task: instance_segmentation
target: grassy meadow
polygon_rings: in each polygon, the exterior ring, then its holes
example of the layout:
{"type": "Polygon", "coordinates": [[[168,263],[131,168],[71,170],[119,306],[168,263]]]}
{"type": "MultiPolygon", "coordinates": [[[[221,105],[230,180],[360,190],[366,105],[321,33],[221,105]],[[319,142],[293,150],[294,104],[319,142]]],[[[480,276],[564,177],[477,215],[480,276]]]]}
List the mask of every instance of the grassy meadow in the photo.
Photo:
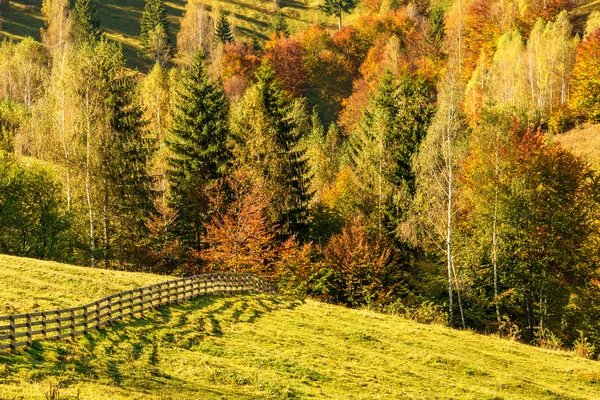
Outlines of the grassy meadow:
{"type": "Polygon", "coordinates": [[[586,160],[595,171],[600,171],[600,125],[594,125],[588,124],[581,127],[573,129],[563,134],[555,135],[553,139],[564,148],[569,150],[586,160]]]}
{"type": "MultiPolygon", "coordinates": [[[[104,0],[96,2],[102,27],[108,37],[121,44],[126,58],[130,67],[145,70],[150,67],[147,61],[138,58],[140,29],[139,20],[144,8],[145,0],[104,0]]],[[[228,13],[237,39],[244,41],[253,39],[266,40],[270,36],[269,28],[275,8],[272,0],[214,0],[206,2],[207,9],[215,18],[219,9],[228,13]]],[[[10,7],[4,7],[0,19],[2,23],[1,31],[4,37],[19,39],[29,36],[39,40],[40,30],[43,26],[40,11],[42,0],[10,0],[10,7]]],[[[292,33],[319,22],[330,29],[337,29],[337,18],[324,15],[318,8],[320,0],[281,0],[279,4],[280,10],[286,18],[292,33]]],[[[165,4],[168,12],[173,44],[179,28],[180,18],[183,14],[186,0],[166,0],[165,4]]],[[[344,21],[350,21],[361,13],[358,9],[354,16],[344,16],[344,21]]]]}
{"type": "MultiPolygon", "coordinates": [[[[146,319],[126,321],[69,342],[36,342],[32,349],[0,353],[0,399],[45,399],[53,393],[63,399],[258,399],[319,398],[342,399],[451,399],[595,399],[600,391],[600,363],[576,357],[570,353],[544,350],[494,337],[485,336],[435,325],[423,325],[394,316],[324,304],[310,300],[303,301],[263,295],[209,297],[152,312],[146,319]]],[[[166,279],[161,276],[90,269],[0,255],[0,275],[5,288],[0,296],[1,305],[11,301],[22,311],[32,309],[34,300],[42,308],[82,303],[109,292],[166,279]]]]}

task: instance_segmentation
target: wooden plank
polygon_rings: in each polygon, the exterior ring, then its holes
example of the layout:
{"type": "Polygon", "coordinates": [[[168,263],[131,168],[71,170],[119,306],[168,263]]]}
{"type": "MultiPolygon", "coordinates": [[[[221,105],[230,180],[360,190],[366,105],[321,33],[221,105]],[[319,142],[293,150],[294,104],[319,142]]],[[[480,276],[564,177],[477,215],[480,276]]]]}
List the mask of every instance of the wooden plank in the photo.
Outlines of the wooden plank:
{"type": "Polygon", "coordinates": [[[10,346],[11,350],[15,350],[16,348],[16,339],[15,334],[14,319],[11,315],[9,318],[10,324],[10,329],[9,327],[10,333],[9,332],[10,340],[10,346]]]}
{"type": "Polygon", "coordinates": [[[32,336],[31,321],[31,317],[28,313],[27,318],[27,330],[26,334],[27,338],[27,344],[30,348],[32,344],[32,336]]]}
{"type": "Polygon", "coordinates": [[[11,345],[9,344],[0,344],[0,350],[3,350],[11,348],[11,345]]]}

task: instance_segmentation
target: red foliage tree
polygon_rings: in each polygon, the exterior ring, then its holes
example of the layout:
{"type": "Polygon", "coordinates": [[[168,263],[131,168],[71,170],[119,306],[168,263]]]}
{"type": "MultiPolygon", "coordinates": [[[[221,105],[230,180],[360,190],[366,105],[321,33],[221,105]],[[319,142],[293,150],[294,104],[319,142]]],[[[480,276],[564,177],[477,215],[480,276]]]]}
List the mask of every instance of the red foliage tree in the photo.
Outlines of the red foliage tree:
{"type": "Polygon", "coordinates": [[[283,88],[289,95],[297,97],[305,94],[308,77],[304,64],[305,51],[299,42],[293,38],[287,38],[281,32],[279,36],[274,35],[267,44],[265,49],[264,58],[272,67],[283,88]]]}

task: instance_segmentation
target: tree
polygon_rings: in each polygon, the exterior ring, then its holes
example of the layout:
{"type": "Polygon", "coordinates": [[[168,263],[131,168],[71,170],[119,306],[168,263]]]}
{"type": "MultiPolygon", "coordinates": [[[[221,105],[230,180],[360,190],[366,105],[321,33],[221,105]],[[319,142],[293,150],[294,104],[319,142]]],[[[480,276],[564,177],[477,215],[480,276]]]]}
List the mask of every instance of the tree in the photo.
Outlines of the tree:
{"type": "Polygon", "coordinates": [[[306,93],[308,77],[304,64],[305,51],[297,40],[290,38],[286,38],[282,35],[278,36],[274,35],[270,41],[266,45],[263,59],[269,62],[284,90],[291,96],[298,97],[306,93]]]}
{"type": "Polygon", "coordinates": [[[600,55],[600,27],[594,32],[589,34],[580,44],[577,50],[577,59],[572,77],[572,95],[570,101],[571,108],[589,122],[600,122],[600,67],[598,63],[600,55]]]}
{"type": "Polygon", "coordinates": [[[173,155],[169,160],[170,166],[169,177],[171,188],[171,206],[178,211],[180,218],[177,227],[183,245],[199,249],[201,236],[204,230],[203,224],[206,220],[209,207],[206,189],[225,175],[230,159],[227,143],[229,135],[228,120],[228,111],[229,105],[220,81],[213,83],[209,81],[205,57],[199,52],[196,56],[189,71],[185,71],[180,81],[174,106],[173,123],[167,143],[173,155]]]}
{"type": "MultiPolygon", "coordinates": [[[[510,268],[502,277],[503,283],[509,288],[514,288],[513,318],[528,329],[529,339],[533,339],[536,329],[568,333],[562,324],[573,300],[598,272],[592,261],[589,246],[597,240],[598,179],[584,162],[557,144],[548,143],[540,130],[529,129],[513,136],[511,146],[511,179],[505,187],[508,199],[505,210],[506,215],[503,239],[506,249],[503,264],[510,268]]],[[[571,328],[571,340],[576,334],[575,329],[571,328]]]]}
{"type": "Polygon", "coordinates": [[[65,234],[71,224],[63,199],[61,187],[55,178],[47,169],[36,163],[25,165],[0,154],[0,253],[43,259],[65,260],[69,252],[66,248],[65,234]]]}
{"type": "Polygon", "coordinates": [[[179,57],[186,63],[190,65],[198,51],[202,51],[208,58],[212,49],[213,22],[206,9],[203,1],[199,0],[189,0],[186,4],[185,12],[181,20],[181,26],[177,36],[177,50],[179,57]]]}
{"type": "Polygon", "coordinates": [[[218,42],[222,44],[230,43],[234,43],[234,38],[231,26],[227,17],[225,13],[221,12],[218,19],[215,30],[214,37],[215,42],[218,42]]]}
{"type": "Polygon", "coordinates": [[[200,252],[200,257],[208,263],[211,269],[223,270],[234,273],[251,272],[265,275],[269,273],[267,269],[275,255],[275,236],[266,217],[266,210],[271,199],[267,193],[260,177],[254,176],[250,171],[238,170],[227,178],[227,185],[230,189],[231,195],[231,201],[226,201],[223,187],[217,189],[211,196],[212,209],[216,210],[210,221],[205,224],[206,234],[203,238],[205,249],[200,252]]]}
{"type": "Polygon", "coordinates": [[[271,194],[273,199],[267,211],[268,220],[277,226],[279,235],[284,238],[305,231],[308,215],[308,202],[311,198],[307,163],[302,138],[306,136],[309,126],[305,101],[292,99],[285,94],[268,64],[263,64],[257,73],[257,83],[247,91],[239,105],[233,119],[232,128],[234,135],[234,154],[238,163],[248,168],[264,180],[267,190],[271,194]]]}
{"type": "Polygon", "coordinates": [[[141,47],[140,56],[151,59],[155,62],[166,59],[170,59],[173,54],[173,49],[171,45],[171,33],[167,17],[167,12],[164,4],[164,0],[146,0],[144,11],[140,19],[140,28],[141,26],[140,41],[141,47]]]}
{"type": "Polygon", "coordinates": [[[72,20],[70,15],[69,0],[44,0],[41,8],[41,12],[45,27],[41,29],[41,42],[53,52],[56,48],[62,48],[69,40],[71,29],[72,20]]]}
{"type": "Polygon", "coordinates": [[[356,179],[356,184],[364,212],[368,215],[373,215],[373,220],[377,221],[377,229],[379,233],[393,233],[404,216],[415,193],[415,179],[412,165],[414,156],[428,128],[434,113],[434,99],[431,87],[422,79],[403,76],[398,82],[391,72],[387,72],[383,77],[376,93],[372,97],[368,108],[364,113],[361,126],[352,133],[350,140],[352,148],[351,157],[356,179]]]}
{"type": "Polygon", "coordinates": [[[277,37],[281,34],[286,37],[289,37],[290,35],[289,27],[284,15],[281,11],[277,11],[273,17],[270,25],[270,29],[277,37]]]}
{"type": "MultiPolygon", "coordinates": [[[[414,205],[418,227],[417,231],[422,241],[429,244],[434,253],[444,256],[447,275],[449,323],[454,323],[454,292],[456,288],[461,325],[466,326],[462,304],[461,287],[456,266],[456,221],[459,205],[457,198],[457,171],[464,149],[467,136],[465,122],[460,110],[462,95],[457,75],[458,68],[454,67],[444,77],[439,95],[438,108],[431,125],[422,144],[415,164],[416,176],[416,195],[414,205]]],[[[408,232],[410,237],[415,233],[408,232]]]]}
{"type": "Polygon", "coordinates": [[[357,0],[325,0],[323,4],[320,7],[321,11],[322,11],[327,15],[333,16],[337,16],[339,20],[338,29],[342,29],[342,14],[345,13],[350,14],[356,8],[357,4],[357,0]]]}
{"type": "Polygon", "coordinates": [[[100,22],[98,18],[96,6],[93,0],[76,0],[71,14],[73,19],[72,30],[73,38],[75,42],[94,41],[99,39],[101,34],[100,27],[100,22]]]}

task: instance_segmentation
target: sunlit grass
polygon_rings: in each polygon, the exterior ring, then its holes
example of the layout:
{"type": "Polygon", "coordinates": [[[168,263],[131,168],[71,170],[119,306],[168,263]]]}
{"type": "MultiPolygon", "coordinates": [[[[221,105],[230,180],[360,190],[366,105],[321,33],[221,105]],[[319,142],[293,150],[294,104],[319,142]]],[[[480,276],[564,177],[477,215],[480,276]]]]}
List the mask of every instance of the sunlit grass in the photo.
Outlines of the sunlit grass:
{"type": "Polygon", "coordinates": [[[553,136],[553,139],[566,149],[581,157],[590,164],[590,165],[595,171],[600,172],[600,125],[585,125],[581,127],[573,129],[563,134],[553,136]]]}
{"type": "MultiPolygon", "coordinates": [[[[145,0],[104,0],[96,2],[102,27],[109,37],[122,45],[129,67],[145,70],[152,66],[148,61],[140,59],[138,55],[140,30],[139,21],[145,4],[145,0]]],[[[227,13],[234,27],[236,40],[249,41],[253,39],[266,40],[270,35],[269,29],[275,10],[273,0],[206,0],[206,8],[215,19],[219,9],[227,13]]],[[[18,39],[30,36],[40,40],[40,29],[43,25],[40,14],[41,0],[10,0],[11,7],[2,12],[2,33],[7,37],[18,39]]],[[[308,27],[316,23],[320,23],[333,31],[337,28],[337,18],[323,14],[318,8],[322,1],[318,0],[280,0],[279,6],[282,13],[286,16],[292,33],[308,27]]],[[[165,2],[168,13],[168,18],[173,35],[172,40],[174,44],[185,7],[186,0],[169,0],[165,2]]],[[[361,12],[360,6],[352,16],[344,15],[344,24],[351,24],[361,12]]]]}
{"type": "MultiPolygon", "coordinates": [[[[270,399],[292,398],[379,399],[405,398],[413,399],[596,399],[600,390],[600,363],[576,357],[569,353],[544,350],[496,338],[434,325],[425,325],[365,310],[352,310],[309,300],[303,301],[263,295],[204,297],[192,302],[163,308],[139,320],[129,320],[79,338],[74,342],[36,342],[33,348],[14,353],[0,352],[0,399],[43,399],[51,386],[59,385],[62,398],[97,399],[270,399]]],[[[10,281],[11,292],[2,294],[1,302],[23,302],[10,297],[18,293],[20,299],[26,288],[41,302],[57,297],[66,305],[91,297],[95,280],[100,279],[98,294],[141,281],[153,281],[152,275],[117,273],[7,257],[1,257],[2,282],[10,281]],[[15,273],[14,264],[24,265],[21,273],[15,273]]]]}

